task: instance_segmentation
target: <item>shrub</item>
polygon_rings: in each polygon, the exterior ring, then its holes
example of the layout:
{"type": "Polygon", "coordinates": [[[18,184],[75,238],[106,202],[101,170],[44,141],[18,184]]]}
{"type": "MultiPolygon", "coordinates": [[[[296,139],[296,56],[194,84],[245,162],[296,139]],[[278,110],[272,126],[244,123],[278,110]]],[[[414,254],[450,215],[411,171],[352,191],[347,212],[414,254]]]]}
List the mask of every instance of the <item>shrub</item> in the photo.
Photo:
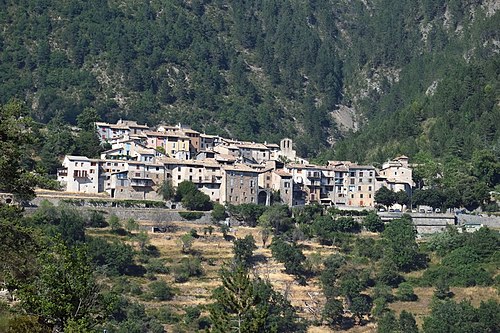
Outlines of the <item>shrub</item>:
{"type": "Polygon", "coordinates": [[[170,273],[168,268],[161,259],[154,258],[149,260],[147,265],[146,266],[147,271],[153,273],[162,274],[166,274],[170,273]]]}
{"type": "Polygon", "coordinates": [[[173,270],[175,282],[182,283],[187,281],[190,277],[203,275],[203,270],[201,266],[201,260],[198,258],[183,258],[179,265],[175,266],[173,270]]]}
{"type": "Polygon", "coordinates": [[[374,212],[370,212],[369,214],[365,216],[363,220],[363,224],[366,229],[367,230],[373,232],[382,232],[384,229],[384,224],[380,217],[374,212]]]}
{"type": "Polygon", "coordinates": [[[102,212],[94,210],[92,210],[89,216],[86,226],[96,228],[103,228],[107,226],[108,225],[102,212]]]}
{"type": "Polygon", "coordinates": [[[183,219],[188,220],[195,220],[200,219],[203,215],[203,213],[201,212],[194,212],[188,211],[190,212],[179,212],[179,214],[183,219]]]}
{"type": "Polygon", "coordinates": [[[174,294],[171,287],[165,282],[163,281],[156,281],[149,284],[149,289],[152,297],[161,301],[164,301],[169,300],[173,298],[174,294]]]}
{"type": "Polygon", "coordinates": [[[416,301],[418,297],[417,296],[414,292],[412,285],[406,282],[404,282],[400,284],[396,293],[397,294],[397,298],[402,301],[416,301]]]}

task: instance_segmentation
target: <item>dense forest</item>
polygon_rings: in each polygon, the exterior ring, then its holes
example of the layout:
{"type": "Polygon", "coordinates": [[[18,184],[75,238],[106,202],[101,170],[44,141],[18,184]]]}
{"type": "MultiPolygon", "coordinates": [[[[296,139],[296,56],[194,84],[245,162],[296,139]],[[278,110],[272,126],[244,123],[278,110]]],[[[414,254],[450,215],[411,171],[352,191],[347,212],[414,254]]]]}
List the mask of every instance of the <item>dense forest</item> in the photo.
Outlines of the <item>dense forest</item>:
{"type": "Polygon", "coordinates": [[[36,121],[47,123],[56,117],[65,123],[76,124],[76,117],[86,108],[93,107],[101,120],[114,121],[121,117],[149,123],[186,123],[199,130],[243,139],[276,142],[284,136],[295,136],[298,152],[309,158],[323,151],[323,158],[334,156],[361,161],[380,161],[397,153],[404,153],[412,157],[419,153],[428,153],[435,157],[449,155],[470,159],[474,149],[498,147],[499,97],[498,76],[499,72],[498,39],[499,14],[494,1],[401,1],[379,0],[361,1],[323,0],[302,2],[286,1],[261,1],[181,0],[137,2],[123,0],[82,2],[74,1],[5,0],[0,3],[0,105],[14,98],[25,101],[36,121]],[[336,123],[340,105],[354,110],[351,116],[364,130],[349,136],[348,129],[336,123]],[[332,150],[330,145],[344,137],[343,141],[332,150]]]}

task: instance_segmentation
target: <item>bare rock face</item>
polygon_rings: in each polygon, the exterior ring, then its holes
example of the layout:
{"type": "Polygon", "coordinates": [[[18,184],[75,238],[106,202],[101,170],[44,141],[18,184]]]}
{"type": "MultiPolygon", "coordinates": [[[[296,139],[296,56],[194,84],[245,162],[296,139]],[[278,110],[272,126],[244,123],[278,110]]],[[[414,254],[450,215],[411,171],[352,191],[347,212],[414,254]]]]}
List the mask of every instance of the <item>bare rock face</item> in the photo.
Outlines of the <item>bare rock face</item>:
{"type": "Polygon", "coordinates": [[[357,131],[359,127],[359,124],[356,118],[356,111],[353,107],[349,107],[344,105],[339,105],[339,108],[331,113],[331,115],[339,127],[339,130],[344,133],[350,131],[357,131]]]}

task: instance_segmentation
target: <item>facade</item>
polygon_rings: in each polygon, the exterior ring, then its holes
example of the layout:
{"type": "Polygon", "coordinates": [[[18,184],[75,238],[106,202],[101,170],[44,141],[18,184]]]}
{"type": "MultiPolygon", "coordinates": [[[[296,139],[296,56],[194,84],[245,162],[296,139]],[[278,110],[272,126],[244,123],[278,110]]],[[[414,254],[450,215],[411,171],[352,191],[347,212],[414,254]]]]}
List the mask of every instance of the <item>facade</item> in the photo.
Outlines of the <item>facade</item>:
{"type": "Polygon", "coordinates": [[[348,195],[347,202],[348,206],[363,207],[374,208],[374,196],[376,189],[376,169],[372,166],[362,166],[353,164],[349,165],[348,178],[348,195]]]}
{"type": "Polygon", "coordinates": [[[112,149],[102,153],[100,160],[79,156],[66,156],[63,162],[63,168],[58,170],[58,179],[67,191],[82,193],[108,193],[109,197],[122,199],[161,200],[156,191],[165,180],[170,180],[175,188],[183,181],[191,181],[213,201],[223,204],[257,203],[269,205],[272,192],[279,192],[282,201],[290,207],[317,203],[327,206],[362,208],[374,208],[374,194],[382,185],[394,191],[404,190],[410,193],[412,186],[412,171],[406,156],[400,156],[383,164],[381,170],[369,165],[360,165],[347,161],[329,161],[326,166],[313,165],[297,156],[291,139],[282,139],[280,145],[239,141],[200,133],[182,126],[159,126],[156,131],[149,130],[146,125],[140,125],[134,122],[121,120],[116,124],[96,123],[96,129],[102,140],[112,143],[112,149]]]}
{"type": "Polygon", "coordinates": [[[124,137],[139,136],[143,131],[147,131],[149,129],[147,125],[141,125],[134,121],[124,120],[120,119],[116,124],[112,124],[103,122],[96,122],[95,124],[96,130],[101,142],[107,142],[112,143],[124,137]]]}
{"type": "Polygon", "coordinates": [[[88,193],[96,194],[102,192],[103,192],[103,180],[101,176],[101,164],[100,160],[91,159],[81,156],[71,156],[67,155],[62,164],[64,168],[58,169],[58,179],[67,192],[88,193]]]}
{"type": "Polygon", "coordinates": [[[220,192],[221,202],[236,205],[246,203],[258,203],[259,190],[258,181],[258,171],[247,166],[243,165],[234,165],[232,166],[228,166],[222,167],[221,176],[222,184],[220,192]]]}

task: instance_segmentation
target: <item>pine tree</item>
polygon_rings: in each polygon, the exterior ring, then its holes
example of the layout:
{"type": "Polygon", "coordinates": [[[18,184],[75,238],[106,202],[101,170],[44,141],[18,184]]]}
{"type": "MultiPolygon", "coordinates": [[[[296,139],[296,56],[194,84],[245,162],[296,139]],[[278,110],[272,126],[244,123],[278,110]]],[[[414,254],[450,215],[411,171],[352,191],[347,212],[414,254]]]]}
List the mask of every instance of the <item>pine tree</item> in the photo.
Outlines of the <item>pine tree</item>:
{"type": "Polygon", "coordinates": [[[214,291],[213,297],[216,301],[210,309],[210,317],[213,323],[212,332],[219,332],[223,333],[230,332],[261,332],[266,322],[267,312],[267,306],[263,306],[257,307],[259,301],[254,292],[254,287],[252,282],[249,277],[248,271],[240,264],[232,270],[222,269],[221,276],[223,285],[214,291]]]}

